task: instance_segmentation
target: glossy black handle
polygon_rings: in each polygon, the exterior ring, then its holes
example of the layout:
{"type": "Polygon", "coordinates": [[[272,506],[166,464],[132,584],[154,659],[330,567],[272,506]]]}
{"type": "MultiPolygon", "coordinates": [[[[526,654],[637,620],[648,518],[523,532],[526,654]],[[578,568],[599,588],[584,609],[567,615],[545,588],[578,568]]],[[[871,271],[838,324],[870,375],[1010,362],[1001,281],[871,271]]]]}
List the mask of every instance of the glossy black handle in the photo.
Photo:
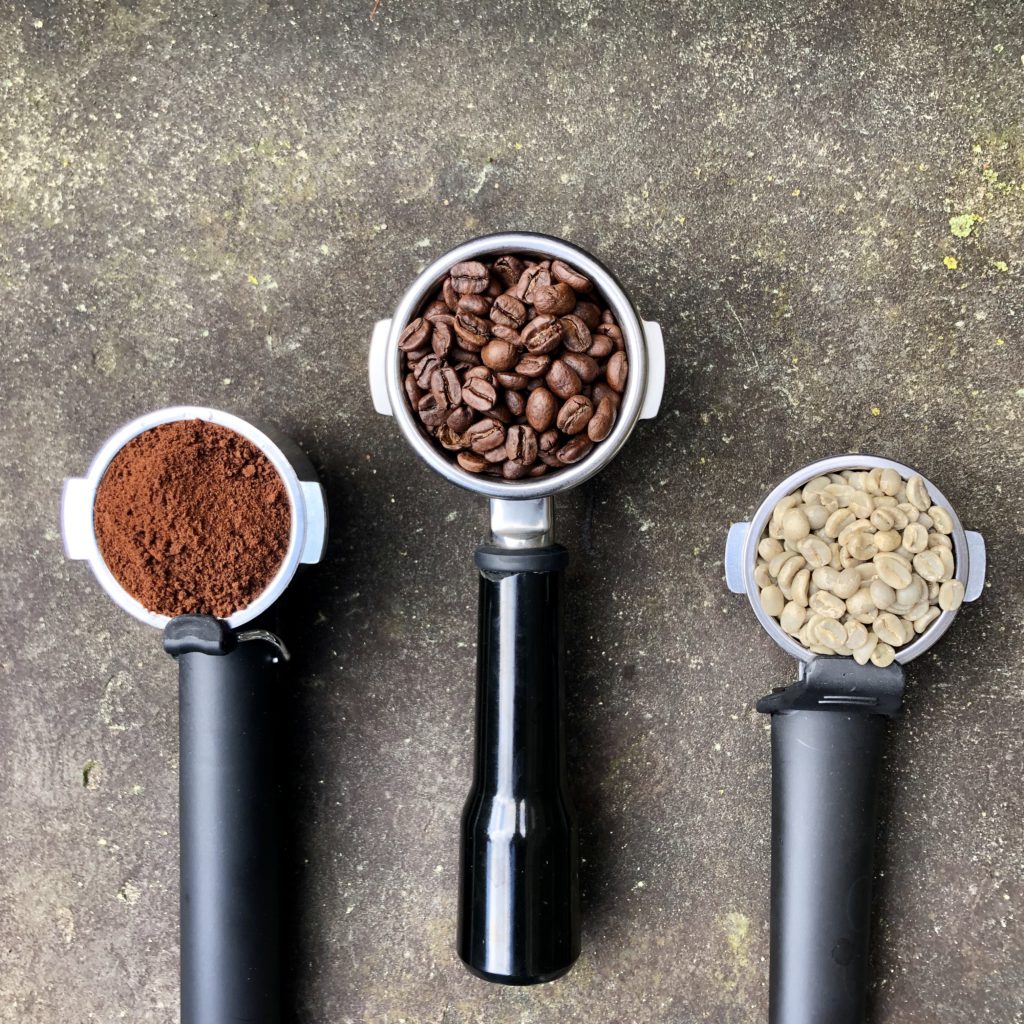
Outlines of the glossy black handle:
{"type": "Polygon", "coordinates": [[[276,1024],[279,1020],[279,921],[275,718],[275,693],[281,650],[266,638],[240,641],[222,622],[205,616],[183,616],[167,624],[164,646],[179,664],[180,728],[180,868],[181,1024],[224,1024],[229,1021],[245,1021],[249,1024],[276,1024]]]}
{"type": "Polygon", "coordinates": [[[773,773],[770,1016],[771,1024],[863,1024],[865,1015],[878,770],[886,719],[863,711],[796,710],[772,715],[772,769],[773,773]]]}
{"type": "Polygon", "coordinates": [[[476,561],[480,571],[477,718],[474,783],[463,814],[458,939],[458,953],[473,973],[490,981],[519,985],[550,981],[568,971],[580,953],[580,932],[577,821],[568,791],[565,748],[562,613],[562,586],[567,554],[564,548],[556,547],[510,552],[487,547],[477,550],[476,561]]]}

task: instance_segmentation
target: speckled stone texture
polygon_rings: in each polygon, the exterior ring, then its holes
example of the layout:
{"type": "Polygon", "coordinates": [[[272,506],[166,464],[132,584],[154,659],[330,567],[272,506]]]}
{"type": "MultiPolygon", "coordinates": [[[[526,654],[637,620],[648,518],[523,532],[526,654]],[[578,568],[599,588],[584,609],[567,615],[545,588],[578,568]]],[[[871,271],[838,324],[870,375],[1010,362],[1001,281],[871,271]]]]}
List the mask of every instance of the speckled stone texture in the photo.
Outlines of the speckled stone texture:
{"type": "Polygon", "coordinates": [[[724,533],[783,475],[820,455],[865,450],[896,457],[933,478],[990,546],[987,593],[911,671],[906,716],[893,727],[885,771],[871,1018],[875,1024],[1005,1024],[1024,1020],[1021,478],[1024,470],[1024,20],[1017,0],[952,3],[539,0],[485,3],[77,2],[34,2],[0,10],[0,601],[1,615],[0,1018],[21,1024],[177,1020],[176,682],[158,637],[107,602],[82,566],[64,562],[56,523],[59,490],[121,421],[164,404],[195,401],[274,422],[306,447],[323,474],[335,518],[326,565],[297,582],[282,630],[298,652],[287,700],[287,745],[265,780],[288,800],[287,1021],[389,1024],[753,1023],[767,1020],[769,745],[754,699],[795,673],[722,579],[724,533]],[[581,243],[613,267],[644,316],[664,324],[670,381],[662,413],[599,478],[559,501],[559,536],[572,550],[568,623],[571,771],[582,822],[585,951],[570,976],[541,989],[505,990],[470,978],[453,955],[458,814],[469,783],[475,629],[473,549],[485,530],[485,506],[418,466],[390,421],[374,415],[364,381],[369,331],[426,261],[473,234],[512,228],[548,231],[581,243]]]}

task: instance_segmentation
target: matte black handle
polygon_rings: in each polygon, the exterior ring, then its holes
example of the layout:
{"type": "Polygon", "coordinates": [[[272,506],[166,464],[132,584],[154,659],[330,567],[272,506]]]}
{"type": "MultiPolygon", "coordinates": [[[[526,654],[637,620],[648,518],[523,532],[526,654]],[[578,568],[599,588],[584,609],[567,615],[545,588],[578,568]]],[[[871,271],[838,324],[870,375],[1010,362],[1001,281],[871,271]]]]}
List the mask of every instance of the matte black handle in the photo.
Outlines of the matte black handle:
{"type": "Polygon", "coordinates": [[[816,658],[806,668],[803,681],[758,703],[759,710],[772,713],[772,835],[770,1021],[774,1024],[863,1024],[865,1016],[878,771],[887,719],[899,710],[904,684],[902,668],[895,664],[886,669],[858,665],[850,658],[816,658]]]}
{"type": "Polygon", "coordinates": [[[562,578],[568,555],[563,547],[555,546],[539,550],[509,551],[481,548],[475,557],[480,571],[477,719],[474,783],[463,814],[458,940],[458,953],[473,973],[490,981],[519,985],[550,981],[568,971],[580,953],[580,932],[577,821],[568,790],[565,755],[562,614],[562,578]]]}
{"type": "Polygon", "coordinates": [[[179,666],[180,726],[180,868],[181,1024],[224,1024],[231,1020],[250,1024],[277,1024],[280,1012],[277,799],[275,780],[275,684],[282,652],[271,640],[259,637],[241,642],[221,621],[204,616],[183,616],[167,624],[164,647],[175,656],[179,666]]]}

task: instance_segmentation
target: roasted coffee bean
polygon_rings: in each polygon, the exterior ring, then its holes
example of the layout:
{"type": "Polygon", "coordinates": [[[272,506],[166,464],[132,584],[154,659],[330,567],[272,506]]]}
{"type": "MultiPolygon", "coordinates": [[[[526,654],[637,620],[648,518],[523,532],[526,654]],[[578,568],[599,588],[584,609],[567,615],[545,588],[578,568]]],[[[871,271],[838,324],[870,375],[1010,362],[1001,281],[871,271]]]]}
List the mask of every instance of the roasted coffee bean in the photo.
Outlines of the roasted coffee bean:
{"type": "Polygon", "coordinates": [[[515,291],[516,297],[532,305],[537,288],[551,285],[550,273],[540,264],[532,266],[528,266],[520,278],[515,291]]]}
{"type": "Polygon", "coordinates": [[[459,296],[453,286],[452,279],[449,277],[445,279],[442,289],[441,297],[452,313],[456,310],[459,296]]]}
{"type": "Polygon", "coordinates": [[[423,317],[429,320],[433,320],[437,317],[450,317],[450,311],[442,299],[437,299],[430,303],[424,312],[423,317]]]}
{"type": "Polygon", "coordinates": [[[502,464],[502,477],[508,480],[515,480],[520,479],[527,475],[528,471],[528,467],[521,463],[508,460],[502,464]]]}
{"type": "Polygon", "coordinates": [[[488,466],[487,461],[480,455],[474,452],[463,451],[458,454],[456,461],[461,468],[472,473],[482,473],[488,466]]]}
{"type": "Polygon", "coordinates": [[[504,443],[483,453],[486,461],[491,464],[502,464],[506,459],[504,443]]]}
{"type": "Polygon", "coordinates": [[[465,433],[465,437],[473,451],[482,454],[492,450],[505,441],[505,429],[498,421],[488,418],[484,418],[471,425],[465,433]]]}
{"type": "Polygon", "coordinates": [[[576,294],[568,284],[560,283],[550,285],[534,286],[532,293],[532,301],[535,309],[538,313],[556,316],[562,316],[569,313],[576,307],[576,294]]]}
{"type": "Polygon", "coordinates": [[[587,354],[570,351],[562,355],[562,360],[575,371],[585,385],[592,384],[597,378],[600,372],[600,368],[596,360],[587,354]]]}
{"type": "Polygon", "coordinates": [[[522,338],[529,352],[536,354],[545,354],[553,352],[562,343],[564,336],[564,330],[561,324],[554,316],[544,315],[535,318],[528,323],[522,332],[522,338]]]}
{"type": "Polygon", "coordinates": [[[590,280],[570,266],[561,260],[553,260],[551,266],[551,273],[555,280],[564,283],[577,292],[589,292],[592,287],[590,280]]]}
{"type": "Polygon", "coordinates": [[[566,399],[580,392],[582,387],[579,376],[563,360],[556,360],[551,366],[545,377],[548,388],[556,395],[562,399],[566,399]]]}
{"type": "Polygon", "coordinates": [[[545,464],[538,462],[531,467],[527,475],[532,478],[543,476],[547,472],[550,467],[545,464]]]}
{"type": "Polygon", "coordinates": [[[506,390],[504,397],[505,404],[513,418],[517,419],[521,417],[525,414],[527,399],[524,392],[515,390],[506,390]]]}
{"type": "Polygon", "coordinates": [[[597,442],[605,440],[614,425],[617,414],[616,406],[607,398],[603,398],[598,404],[593,416],[587,426],[587,433],[592,441],[597,442]]]}
{"type": "Polygon", "coordinates": [[[478,365],[466,371],[464,375],[464,380],[477,379],[482,379],[492,384],[494,383],[494,374],[491,369],[483,365],[478,365]]]}
{"type": "Polygon", "coordinates": [[[613,324],[615,321],[614,316],[609,309],[606,308],[601,310],[601,324],[613,324]]]}
{"type": "Polygon", "coordinates": [[[616,392],[604,381],[599,381],[593,385],[591,398],[597,405],[607,397],[617,410],[621,402],[621,396],[616,392]]]}
{"type": "Polygon", "coordinates": [[[492,340],[481,351],[481,357],[485,365],[497,371],[507,371],[512,369],[518,361],[519,355],[518,349],[512,344],[506,341],[492,340]]]}
{"type": "Polygon", "coordinates": [[[456,315],[455,322],[455,330],[459,337],[472,349],[479,349],[489,340],[491,329],[490,322],[475,314],[460,310],[456,315]]]}
{"type": "Polygon", "coordinates": [[[487,289],[489,282],[489,271],[485,265],[476,261],[465,261],[452,267],[450,273],[450,279],[455,292],[461,295],[469,293],[482,293],[487,289]]]}
{"type": "Polygon", "coordinates": [[[498,324],[494,324],[491,329],[491,333],[494,338],[511,343],[520,349],[523,348],[524,344],[521,334],[512,328],[498,324]]]}
{"type": "Polygon", "coordinates": [[[465,443],[461,433],[452,429],[450,425],[446,422],[439,427],[435,435],[440,444],[446,449],[452,451],[457,451],[465,448],[465,443]]]}
{"type": "Polygon", "coordinates": [[[526,389],[531,380],[528,377],[514,372],[500,371],[494,374],[496,383],[504,388],[511,391],[518,391],[526,389]]]}
{"type": "Polygon", "coordinates": [[[489,312],[490,319],[496,324],[518,330],[525,324],[527,316],[527,309],[524,303],[513,295],[505,293],[496,298],[489,312]]]}
{"type": "Polygon", "coordinates": [[[467,430],[474,418],[474,414],[472,410],[465,405],[461,405],[450,413],[446,421],[446,425],[452,429],[455,433],[462,434],[467,430]]]}
{"type": "Polygon", "coordinates": [[[592,341],[591,333],[585,322],[578,316],[571,314],[562,318],[560,322],[564,332],[564,345],[568,351],[576,353],[584,353],[591,347],[592,341]]]}
{"type": "Polygon", "coordinates": [[[612,354],[615,349],[612,339],[606,335],[592,335],[592,339],[591,344],[587,352],[592,358],[599,359],[603,359],[612,354]]]}
{"type": "Polygon", "coordinates": [[[542,386],[530,393],[526,406],[526,417],[530,425],[539,433],[546,431],[554,420],[558,407],[558,401],[551,392],[542,386]]]}
{"type": "Polygon", "coordinates": [[[513,418],[511,413],[504,402],[498,402],[494,407],[487,412],[487,416],[496,420],[507,426],[512,424],[513,418]]]}
{"type": "Polygon", "coordinates": [[[407,352],[414,351],[427,345],[432,326],[424,317],[417,317],[400,334],[398,345],[401,350],[407,352]]]}
{"type": "Polygon", "coordinates": [[[594,409],[590,399],[582,395],[576,395],[569,398],[558,412],[556,423],[559,430],[568,435],[576,435],[585,430],[594,413],[594,409]]]}
{"type": "Polygon", "coordinates": [[[492,273],[488,287],[484,293],[492,301],[505,291],[505,287],[502,281],[492,273]]]}
{"type": "Polygon", "coordinates": [[[468,407],[484,413],[493,407],[497,399],[497,393],[493,385],[487,380],[480,378],[465,379],[462,389],[462,399],[468,407]]]}
{"type": "Polygon", "coordinates": [[[621,394],[624,390],[628,373],[628,362],[624,352],[618,351],[612,355],[606,368],[606,377],[608,385],[614,390],[621,394]]]}
{"type": "Polygon", "coordinates": [[[599,307],[592,302],[586,301],[579,301],[573,311],[573,314],[581,319],[586,325],[591,332],[601,323],[601,311],[599,307]]]}
{"type": "Polygon", "coordinates": [[[494,263],[492,269],[494,275],[501,280],[506,289],[513,288],[518,282],[525,268],[523,261],[512,255],[504,255],[497,258],[494,263]]]}
{"type": "Polygon", "coordinates": [[[460,405],[462,399],[461,394],[462,390],[457,373],[451,367],[434,371],[431,377],[431,392],[440,404],[447,410],[453,409],[460,405]]]}
{"type": "Polygon", "coordinates": [[[491,300],[483,295],[470,293],[461,295],[457,304],[457,311],[462,312],[470,313],[480,317],[489,317],[491,306],[491,300]]]}
{"type": "Polygon", "coordinates": [[[478,351],[474,351],[459,347],[454,344],[456,337],[453,341],[453,345],[448,354],[448,361],[454,368],[458,369],[460,364],[465,364],[466,367],[476,367],[480,365],[481,361],[478,351]]]}
{"type": "Polygon", "coordinates": [[[431,347],[433,352],[439,359],[444,360],[449,356],[453,343],[454,334],[451,328],[447,323],[439,322],[435,322],[431,338],[431,347]]]}
{"type": "Polygon", "coordinates": [[[444,423],[448,410],[441,404],[433,393],[428,393],[421,398],[417,407],[420,419],[428,430],[434,430],[444,423]]]}
{"type": "Polygon", "coordinates": [[[403,385],[407,399],[412,406],[417,406],[419,401],[423,396],[424,392],[416,382],[416,378],[414,373],[409,373],[404,376],[403,385]]]}
{"type": "Polygon", "coordinates": [[[549,356],[532,354],[523,357],[516,365],[515,372],[520,375],[530,378],[538,378],[546,374],[551,364],[551,360],[549,356]]]}
{"type": "Polygon", "coordinates": [[[531,426],[517,425],[510,427],[506,436],[505,448],[508,459],[527,467],[535,463],[538,453],[538,442],[536,433],[531,426]]]}
{"type": "Polygon", "coordinates": [[[429,391],[433,373],[440,368],[440,361],[437,356],[431,354],[423,357],[413,364],[413,371],[415,375],[416,382],[423,391],[429,391]]]}
{"type": "Polygon", "coordinates": [[[583,459],[594,447],[594,443],[585,435],[578,435],[557,451],[556,457],[562,465],[573,464],[583,459]]]}

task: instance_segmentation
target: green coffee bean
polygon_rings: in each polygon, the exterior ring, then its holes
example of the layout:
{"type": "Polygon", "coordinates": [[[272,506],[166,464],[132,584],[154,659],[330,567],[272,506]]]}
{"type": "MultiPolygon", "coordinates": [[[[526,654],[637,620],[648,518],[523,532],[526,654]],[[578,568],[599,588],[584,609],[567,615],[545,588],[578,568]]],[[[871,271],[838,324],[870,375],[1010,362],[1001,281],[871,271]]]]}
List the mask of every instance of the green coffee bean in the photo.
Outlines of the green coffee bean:
{"type": "Polygon", "coordinates": [[[759,556],[765,560],[769,560],[782,552],[783,546],[779,541],[765,536],[760,542],[757,549],[759,556]]]}
{"type": "Polygon", "coordinates": [[[870,521],[877,531],[888,531],[892,529],[894,522],[894,518],[890,511],[884,508],[876,508],[872,513],[870,517],[870,521]]]}
{"type": "Polygon", "coordinates": [[[861,583],[861,578],[854,568],[846,568],[839,573],[831,590],[834,595],[839,598],[844,600],[850,597],[860,589],[861,583]]]}
{"type": "Polygon", "coordinates": [[[827,566],[831,558],[831,549],[829,545],[818,537],[807,537],[798,543],[798,550],[812,568],[827,566]]]}
{"type": "Polygon", "coordinates": [[[828,512],[819,503],[801,505],[801,510],[807,518],[812,530],[818,530],[822,529],[828,517],[828,512]]]}
{"type": "Polygon", "coordinates": [[[902,486],[902,480],[899,474],[896,470],[890,468],[886,468],[881,471],[879,481],[882,492],[886,495],[891,496],[898,494],[902,486]]]}
{"type": "Polygon", "coordinates": [[[856,520],[854,516],[847,508],[841,507],[830,515],[823,529],[825,536],[831,539],[837,539],[845,527],[856,520]]]}
{"type": "Polygon", "coordinates": [[[871,627],[880,640],[894,647],[899,646],[904,642],[904,634],[902,626],[898,617],[890,612],[881,613],[871,627]]]}
{"type": "Polygon", "coordinates": [[[942,583],[939,590],[938,603],[940,608],[944,611],[956,611],[962,603],[965,595],[965,588],[962,582],[952,578],[942,583]]]}
{"type": "Polygon", "coordinates": [[[932,506],[928,508],[928,513],[931,517],[936,530],[941,534],[946,535],[952,534],[953,530],[953,521],[951,515],[946,510],[936,506],[932,506]]]}
{"type": "Polygon", "coordinates": [[[796,574],[791,585],[791,592],[792,600],[802,607],[807,607],[809,603],[809,592],[811,576],[810,570],[806,568],[802,568],[796,574]]]}
{"type": "Polygon", "coordinates": [[[938,581],[942,579],[945,571],[943,561],[935,549],[929,549],[914,556],[913,564],[916,572],[927,581],[938,581]]]}
{"type": "Polygon", "coordinates": [[[876,532],[873,537],[874,543],[879,552],[889,552],[894,551],[899,548],[902,542],[901,534],[894,529],[876,532]]]}
{"type": "Polygon", "coordinates": [[[806,608],[793,601],[789,601],[784,607],[780,616],[780,624],[785,631],[792,635],[798,634],[806,619],[807,615],[806,608]]]}
{"type": "Polygon", "coordinates": [[[798,572],[803,569],[806,563],[804,558],[797,554],[793,554],[782,566],[778,575],[778,582],[781,587],[789,588],[792,584],[793,579],[798,572]]]}
{"type": "Polygon", "coordinates": [[[782,520],[783,534],[786,540],[794,542],[801,540],[809,535],[811,527],[806,515],[798,508],[793,508],[786,512],[782,520]]]}
{"type": "Polygon", "coordinates": [[[881,668],[889,666],[895,659],[895,651],[893,647],[887,643],[883,642],[879,642],[874,648],[870,656],[871,663],[881,668]]]}
{"type": "Polygon", "coordinates": [[[760,596],[761,606],[766,613],[774,617],[778,617],[782,612],[785,606],[786,601],[782,592],[778,586],[769,586],[761,591],[760,596]]]}
{"type": "Polygon", "coordinates": [[[871,599],[877,608],[882,609],[890,608],[896,601],[896,593],[895,589],[883,580],[879,578],[871,582],[869,590],[871,599]]]}
{"type": "Polygon", "coordinates": [[[912,568],[903,557],[893,552],[877,554],[873,560],[878,570],[879,576],[885,583],[897,590],[909,585],[912,577],[912,568]]]}
{"type": "Polygon", "coordinates": [[[834,618],[825,618],[818,622],[813,632],[819,643],[833,649],[845,646],[847,634],[846,629],[841,622],[834,618]]]}
{"type": "Polygon", "coordinates": [[[902,545],[906,550],[915,554],[925,550],[928,545],[928,532],[927,528],[919,523],[910,523],[903,532],[902,539],[902,545]]]}
{"type": "Polygon", "coordinates": [[[856,620],[853,620],[848,622],[844,623],[847,635],[846,642],[846,646],[852,650],[860,649],[868,640],[868,631],[865,625],[856,620]]]}
{"type": "Polygon", "coordinates": [[[845,601],[826,591],[820,591],[809,598],[809,607],[818,614],[836,620],[840,619],[847,612],[845,601]]]}
{"type": "Polygon", "coordinates": [[[847,609],[850,614],[856,618],[859,616],[867,614],[877,610],[877,607],[868,588],[861,588],[846,600],[847,609]]]}
{"type": "Polygon", "coordinates": [[[920,511],[926,511],[929,507],[931,503],[924,480],[920,475],[914,475],[907,481],[906,490],[908,500],[916,508],[920,511]]]}
{"type": "Polygon", "coordinates": [[[865,665],[870,659],[873,652],[879,641],[877,635],[873,633],[869,633],[866,642],[853,650],[853,656],[859,665],[865,665]]]}

